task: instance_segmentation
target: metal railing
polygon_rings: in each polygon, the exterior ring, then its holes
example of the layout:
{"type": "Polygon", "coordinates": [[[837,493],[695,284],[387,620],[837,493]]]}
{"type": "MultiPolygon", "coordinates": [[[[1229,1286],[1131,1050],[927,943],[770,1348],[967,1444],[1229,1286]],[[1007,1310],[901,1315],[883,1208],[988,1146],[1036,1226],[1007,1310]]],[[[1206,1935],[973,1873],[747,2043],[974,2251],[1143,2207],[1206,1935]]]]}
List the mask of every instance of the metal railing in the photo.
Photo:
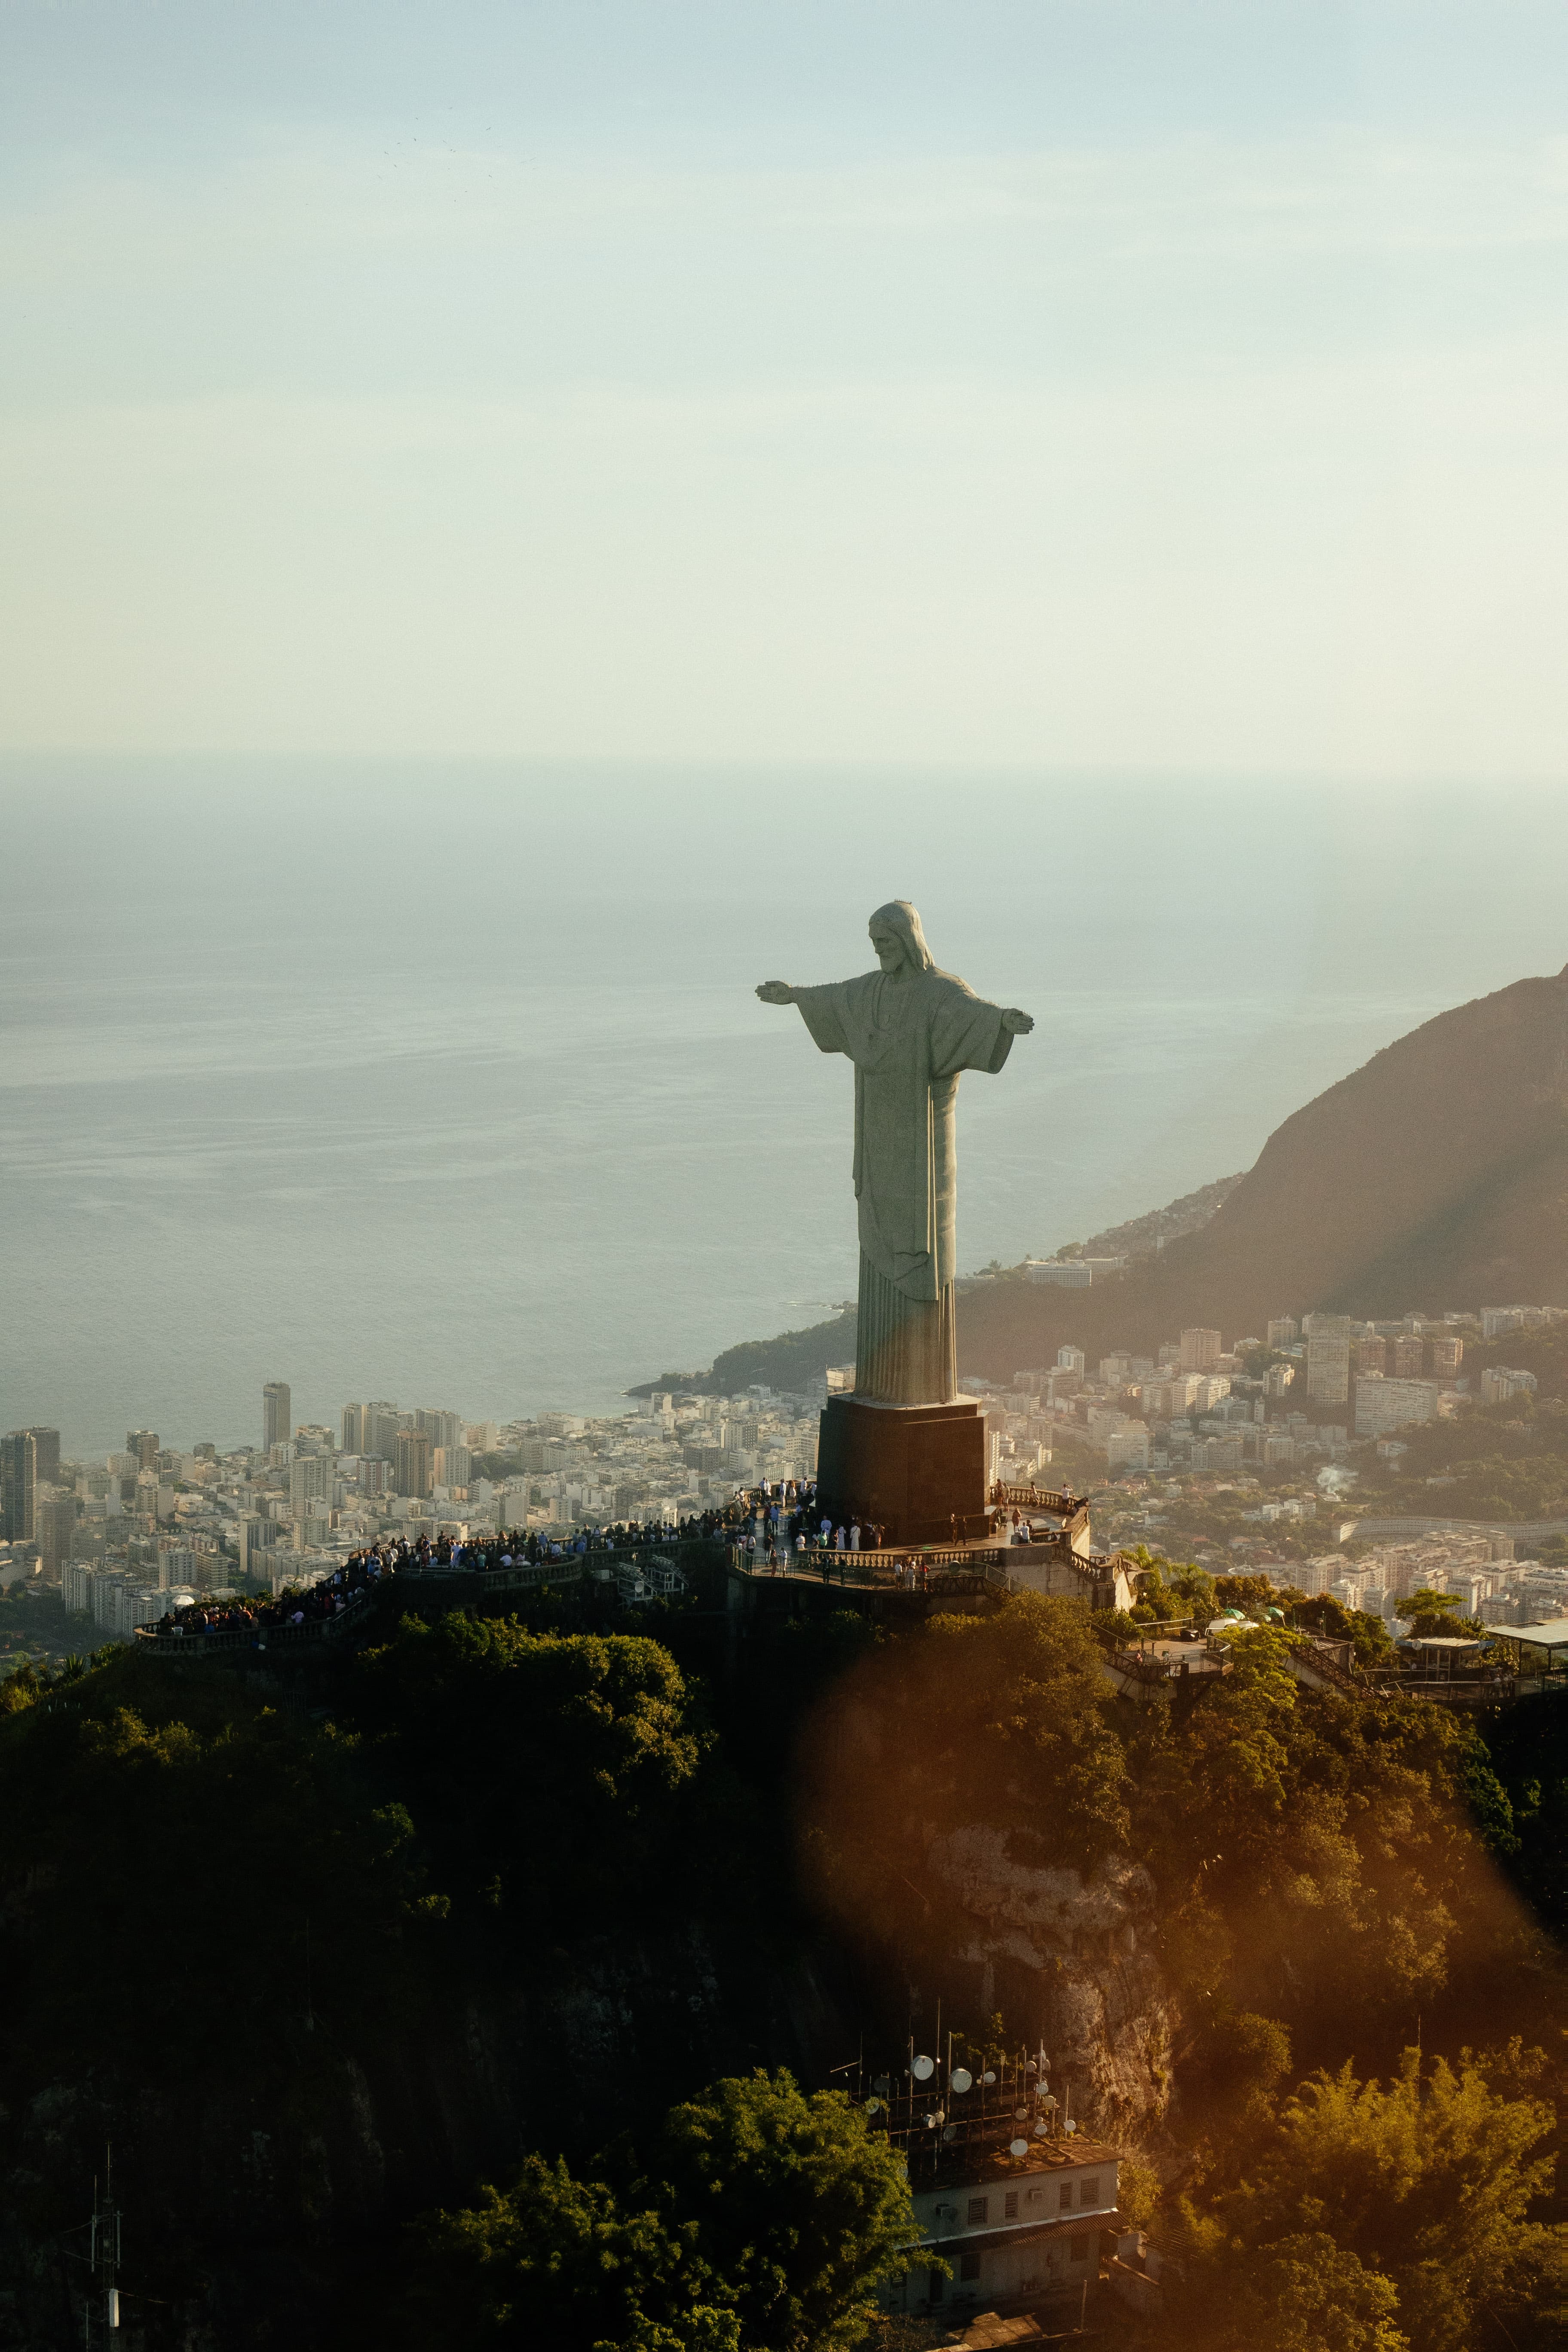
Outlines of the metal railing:
{"type": "Polygon", "coordinates": [[[1147,1685],[1156,1685],[1171,1680],[1179,1680],[1194,1670],[1202,1676],[1232,1672],[1231,1663],[1220,1652],[1195,1643],[1185,1657],[1150,1657],[1145,1652],[1123,1647],[1110,1650],[1106,1662],[1116,1673],[1147,1685]]]}
{"type": "Polygon", "coordinates": [[[1008,1485],[999,1482],[990,1490],[993,1503],[1010,1508],[1037,1509],[1069,1520],[1088,1507],[1087,1499],[1063,1490],[1043,1489],[1032,1485],[1008,1485]]]}
{"type": "Polygon", "coordinates": [[[1010,1571],[1047,1552],[1088,1583],[1102,1582],[1114,1572],[1115,1556],[1079,1554],[1060,1540],[1029,1545],[886,1547],[873,1551],[814,1548],[801,1553],[780,1549],[771,1559],[765,1549],[737,1544],[729,1548],[731,1570],[761,1582],[787,1580],[869,1589],[946,1591],[986,1587],[1001,1593],[1007,1590],[1010,1571]]]}
{"type": "Polygon", "coordinates": [[[237,1627],[179,1626],[163,1632],[157,1624],[136,1627],[136,1654],[183,1663],[240,1649],[283,1649],[333,1641],[344,1635],[362,1617],[369,1593],[357,1596],[341,1612],[296,1624],[288,1622],[251,1623],[237,1627]]]}
{"type": "Polygon", "coordinates": [[[657,1545],[570,1551],[553,1559],[531,1562],[515,1559],[510,1566],[472,1562],[410,1564],[399,1572],[419,1582],[465,1578],[479,1580],[487,1592],[537,1590],[544,1586],[580,1582],[587,1578],[613,1576],[622,1569],[646,1572],[662,1566],[679,1568],[678,1554],[710,1545],[721,1538],[673,1538],[657,1545]]]}

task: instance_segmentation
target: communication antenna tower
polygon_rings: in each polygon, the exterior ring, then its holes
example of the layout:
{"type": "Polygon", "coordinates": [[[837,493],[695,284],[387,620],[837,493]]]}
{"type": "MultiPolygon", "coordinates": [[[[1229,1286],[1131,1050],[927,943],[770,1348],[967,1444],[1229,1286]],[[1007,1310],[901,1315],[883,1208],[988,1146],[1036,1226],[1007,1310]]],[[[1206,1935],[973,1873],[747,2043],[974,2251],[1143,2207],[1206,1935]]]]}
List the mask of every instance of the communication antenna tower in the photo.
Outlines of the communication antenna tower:
{"type": "Polygon", "coordinates": [[[102,2332],[101,2341],[108,2347],[120,2343],[120,2294],[116,2284],[121,2254],[121,2215],[112,2197],[112,2147],[106,2144],[106,2159],[101,2193],[96,2178],[94,2184],[94,2207],[90,2228],[89,2263],[96,2279],[96,2293],[89,2293],[84,2315],[84,2344],[90,2347],[94,2342],[95,2318],[102,2332]]]}

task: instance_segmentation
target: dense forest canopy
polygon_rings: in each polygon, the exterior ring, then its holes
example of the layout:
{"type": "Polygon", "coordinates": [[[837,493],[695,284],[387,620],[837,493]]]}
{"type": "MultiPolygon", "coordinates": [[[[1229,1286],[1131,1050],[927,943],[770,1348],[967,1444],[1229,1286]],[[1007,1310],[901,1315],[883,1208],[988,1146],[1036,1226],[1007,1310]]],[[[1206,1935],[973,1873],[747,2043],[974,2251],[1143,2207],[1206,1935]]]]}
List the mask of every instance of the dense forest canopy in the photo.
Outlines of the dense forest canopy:
{"type": "MultiPolygon", "coordinates": [[[[218,1668],[171,1670],[118,1649],[54,1679],[26,1669],[0,1684],[0,1878],[7,2000],[0,2012],[0,2305],[19,2344],[52,2344],[73,2292],[67,2253],[105,2137],[114,2138],[147,2352],[163,2352],[193,2308],[226,2345],[336,2343],[344,2310],[374,2309],[387,2342],[420,2314],[425,2341],[639,2345],[647,2352],[786,2352],[853,2343],[909,2242],[908,2189],[852,2107],[804,2077],[815,2001],[831,2056],[858,2032],[899,2046],[910,1986],[972,2036],[1034,2031],[1024,1978],[980,1980],[973,1916],[948,1864],[980,1850],[1064,1906],[1135,1884],[1147,1889],[1139,1966],[1163,1987],[1169,2036],[1145,2061],[1159,2090],[1127,2151],[1126,2198],[1184,2265],[1153,2342],[1226,2352],[1246,2341],[1458,2352],[1494,2311],[1521,2352],[1551,2341],[1553,2242],[1543,2233],[1552,2080],[1531,2052],[1562,2032],[1568,1747],[1549,1703],[1531,1702],[1486,1727],[1406,1698],[1304,1687],[1282,1629],[1242,1633],[1216,1685],[1137,1710],[1105,1681],[1097,1632],[1072,1604],[1035,1598],[880,1633],[850,1610],[773,1622],[737,1650],[699,1596],[634,1634],[583,1630],[547,1595],[518,1615],[384,1616],[369,1646],[298,1704],[218,1668]]],[[[1211,1611],[1230,1588],[1166,1562],[1168,1598],[1211,1611]]],[[[1079,1965],[1110,1979],[1125,1964],[1095,1931],[1079,1965]]]]}

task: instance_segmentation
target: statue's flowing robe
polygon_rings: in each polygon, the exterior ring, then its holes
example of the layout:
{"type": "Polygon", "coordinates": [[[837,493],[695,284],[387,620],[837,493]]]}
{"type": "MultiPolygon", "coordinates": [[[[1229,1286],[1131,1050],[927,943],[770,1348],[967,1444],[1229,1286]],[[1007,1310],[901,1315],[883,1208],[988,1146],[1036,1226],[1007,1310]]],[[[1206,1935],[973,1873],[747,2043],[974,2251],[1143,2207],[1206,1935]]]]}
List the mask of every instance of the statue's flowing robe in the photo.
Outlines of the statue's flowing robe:
{"type": "Polygon", "coordinates": [[[896,981],[879,971],[847,982],[795,991],[795,1001],[819,1049],[847,1055],[856,1067],[854,1174],[860,1244],[857,1394],[889,1403],[948,1402],[957,1394],[953,1284],[955,1273],[955,1102],[959,1075],[966,1068],[1000,1072],[1013,1043],[1000,1007],[979,999],[959,979],[934,971],[896,981]]]}

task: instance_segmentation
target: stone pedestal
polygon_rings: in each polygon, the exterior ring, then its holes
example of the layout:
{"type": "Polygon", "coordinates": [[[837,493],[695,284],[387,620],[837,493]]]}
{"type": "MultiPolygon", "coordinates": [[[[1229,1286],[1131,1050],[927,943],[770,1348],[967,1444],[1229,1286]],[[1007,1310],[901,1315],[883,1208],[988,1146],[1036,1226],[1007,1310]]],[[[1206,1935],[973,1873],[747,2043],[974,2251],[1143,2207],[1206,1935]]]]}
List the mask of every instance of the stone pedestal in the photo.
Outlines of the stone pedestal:
{"type": "Polygon", "coordinates": [[[847,1395],[830,1397],[820,1419],[817,1482],[820,1510],[848,1528],[853,1518],[881,1525],[890,1544],[944,1544],[952,1540],[955,1517],[961,1535],[980,1538],[985,1530],[985,1420],[973,1400],[931,1405],[881,1405],[847,1395]]]}

